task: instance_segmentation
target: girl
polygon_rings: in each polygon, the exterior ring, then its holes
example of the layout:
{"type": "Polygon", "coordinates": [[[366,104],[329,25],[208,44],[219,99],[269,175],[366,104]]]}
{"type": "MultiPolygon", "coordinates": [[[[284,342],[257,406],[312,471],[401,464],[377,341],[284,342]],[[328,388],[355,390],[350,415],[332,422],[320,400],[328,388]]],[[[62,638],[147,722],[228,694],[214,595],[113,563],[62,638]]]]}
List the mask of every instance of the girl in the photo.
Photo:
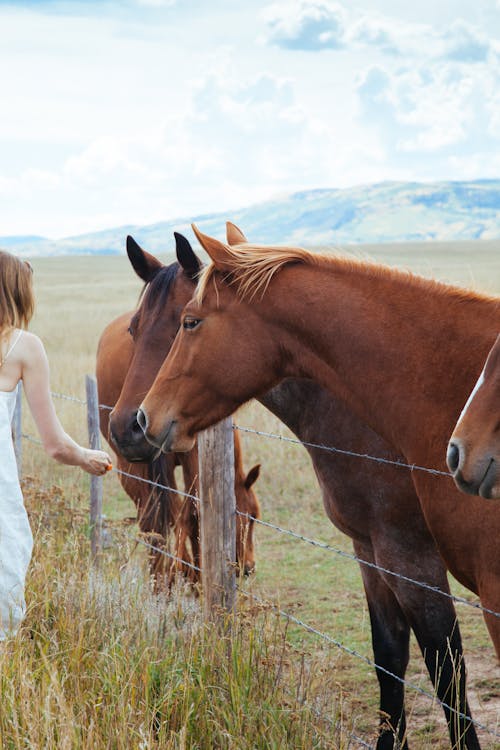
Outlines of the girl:
{"type": "Polygon", "coordinates": [[[79,466],[90,474],[103,475],[111,466],[110,458],[105,452],[87,449],[74,442],[66,433],[58,420],[50,394],[48,361],[41,339],[26,330],[34,311],[34,302],[31,265],[8,253],[0,251],[0,642],[11,636],[17,631],[25,612],[24,582],[32,551],[32,536],[20,488],[12,439],[11,422],[14,410],[18,383],[22,379],[26,397],[47,454],[61,463],[79,466]]]}

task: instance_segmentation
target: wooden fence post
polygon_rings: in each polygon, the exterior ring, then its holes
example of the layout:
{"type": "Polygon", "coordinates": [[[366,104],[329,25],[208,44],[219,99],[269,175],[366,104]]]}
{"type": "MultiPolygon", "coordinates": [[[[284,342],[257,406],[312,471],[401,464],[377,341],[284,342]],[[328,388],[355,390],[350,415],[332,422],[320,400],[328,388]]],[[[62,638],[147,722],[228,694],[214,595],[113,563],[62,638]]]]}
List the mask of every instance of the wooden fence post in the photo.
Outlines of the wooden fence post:
{"type": "Polygon", "coordinates": [[[206,622],[215,622],[220,623],[225,614],[234,612],[236,597],[236,532],[235,528],[236,512],[234,477],[234,437],[231,417],[217,424],[198,435],[200,494],[200,528],[204,617],[206,622]]]}
{"type": "Polygon", "coordinates": [[[22,468],[22,384],[18,383],[17,390],[16,401],[12,424],[12,430],[14,443],[14,447],[18,471],[18,475],[21,476],[22,468]]]}
{"type": "MultiPolygon", "coordinates": [[[[91,557],[94,564],[98,564],[98,556],[102,548],[102,513],[103,491],[103,478],[91,475],[90,480],[90,525],[91,557]]],[[[87,417],[89,440],[89,446],[93,449],[100,449],[101,445],[99,423],[99,410],[97,384],[95,377],[87,375],[86,380],[87,417]]]]}

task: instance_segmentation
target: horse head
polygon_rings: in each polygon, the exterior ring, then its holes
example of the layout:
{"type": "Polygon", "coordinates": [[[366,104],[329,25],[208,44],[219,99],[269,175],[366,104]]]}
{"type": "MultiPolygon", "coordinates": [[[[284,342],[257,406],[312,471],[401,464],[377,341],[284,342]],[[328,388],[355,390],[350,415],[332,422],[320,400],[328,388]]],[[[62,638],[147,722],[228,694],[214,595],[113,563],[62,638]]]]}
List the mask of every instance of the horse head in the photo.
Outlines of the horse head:
{"type": "Polygon", "coordinates": [[[457,487],[465,493],[479,495],[486,498],[500,499],[500,334],[487,358],[484,368],[463,410],[448,444],[447,457],[448,466],[453,475],[457,487]]]}
{"type": "Polygon", "coordinates": [[[148,440],[160,450],[188,451],[193,447],[197,433],[232,413],[245,402],[266,392],[283,378],[287,347],[277,334],[274,322],[273,297],[265,292],[274,270],[265,278],[257,278],[257,287],[245,288],[245,271],[238,268],[238,261],[260,252],[263,259],[273,258],[273,248],[258,248],[246,242],[242,234],[238,245],[229,245],[201,233],[193,226],[196,235],[213,262],[202,271],[195,296],[184,309],[178,335],[152,386],[139,409],[138,420],[148,440]]]}
{"type": "Polygon", "coordinates": [[[148,390],[174,340],[179,324],[180,312],[192,295],[196,285],[196,278],[202,264],[193,251],[187,239],[175,233],[177,262],[166,265],[140,247],[131,236],[127,237],[127,255],[135,272],[145,283],[138,307],[130,321],[128,331],[132,344],[132,357],[120,395],[110,415],[109,428],[110,438],[122,455],[130,461],[149,461],[159,452],[145,438],[137,422],[137,409],[144,395],[148,390]]]}

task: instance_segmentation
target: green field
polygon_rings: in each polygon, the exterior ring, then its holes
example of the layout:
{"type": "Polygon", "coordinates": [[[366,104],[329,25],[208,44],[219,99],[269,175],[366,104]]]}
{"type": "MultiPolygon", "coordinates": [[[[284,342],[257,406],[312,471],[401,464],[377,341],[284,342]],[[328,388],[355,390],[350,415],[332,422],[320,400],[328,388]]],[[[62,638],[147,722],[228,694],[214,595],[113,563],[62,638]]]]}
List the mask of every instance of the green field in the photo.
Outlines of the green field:
{"type": "MultiPolygon", "coordinates": [[[[85,399],[84,376],[94,370],[96,344],[103,327],[116,315],[134,307],[142,285],[122,256],[33,259],[38,309],[31,329],[43,338],[50,358],[53,391],[85,399]]],[[[261,527],[257,529],[257,574],[244,586],[371,659],[370,625],[357,564],[261,527]]],[[[283,660],[293,686],[301,669],[307,677],[309,699],[317,698],[325,712],[330,706],[346,723],[344,739],[317,723],[318,747],[346,747],[350,722],[366,741],[374,740],[377,724],[378,685],[371,667],[293,626],[287,627],[285,651],[276,648],[276,626],[269,623],[273,654],[283,660]]],[[[320,493],[305,449],[256,436],[243,435],[245,467],[261,462],[263,471],[256,487],[264,519],[351,552],[351,541],[335,529],[324,515],[320,493]]],[[[87,608],[73,601],[78,593],[73,564],[81,565],[86,553],[85,520],[80,514],[64,531],[64,544],[52,528],[49,507],[40,512],[35,498],[30,501],[33,519],[37,519],[39,541],[31,584],[44,635],[50,640],[45,619],[52,616],[52,603],[66,607],[63,586],[67,585],[73,608],[96,620],[90,627],[92,647],[97,655],[106,649],[119,649],[120,627],[114,618],[109,642],[96,637],[103,616],[94,603],[87,608]],[[40,571],[54,565],[44,584],[40,571]]],[[[469,243],[435,243],[348,248],[357,256],[407,268],[425,275],[492,293],[500,293],[500,241],[469,243]]],[[[493,649],[478,611],[460,605],[458,609],[466,653],[475,718],[499,731],[500,685],[493,649]]],[[[135,570],[134,576],[146,576],[143,552],[127,540],[125,527],[116,522],[135,513],[114,475],[105,478],[105,511],[116,546],[106,552],[107,585],[116,579],[119,592],[124,566],[135,570]]],[[[63,496],[55,503],[86,513],[88,480],[81,472],[49,462],[36,444],[23,441],[23,475],[43,488],[58,487],[63,496]]],[[[407,691],[410,739],[415,748],[448,748],[447,735],[440,709],[431,707],[428,700],[407,691]]],[[[236,423],[270,432],[290,433],[259,404],[252,403],[237,413],[236,423]]],[[[66,429],[79,441],[86,441],[85,409],[79,404],[57,398],[56,407],[66,429]]],[[[85,653],[86,630],[56,619],[56,626],[64,629],[67,653],[85,653]]],[[[431,692],[420,654],[414,642],[407,679],[431,692]]],[[[261,747],[311,747],[309,717],[305,717],[301,745],[294,735],[261,747]]],[[[67,693],[54,672],[59,691],[56,697],[69,728],[71,712],[68,701],[79,701],[76,687],[67,693]]],[[[191,738],[188,721],[180,740],[155,739],[159,747],[210,747],[191,738]]],[[[51,648],[45,653],[30,653],[29,668],[49,674],[51,648]]],[[[85,679],[96,681],[96,703],[105,683],[101,661],[96,675],[89,657],[85,679]]],[[[122,747],[120,743],[101,744],[100,734],[93,745],[77,744],[68,728],[65,743],[53,747],[122,747]]],[[[183,618],[197,618],[197,599],[182,598],[183,618]]],[[[151,648],[157,655],[160,637],[151,627],[150,640],[141,641],[143,649],[151,648]]],[[[232,739],[227,748],[259,747],[249,739],[232,739]]],[[[44,718],[39,706],[36,722],[57,722],[57,712],[50,702],[50,716],[44,718]]],[[[26,747],[11,729],[6,747],[26,747]]],[[[28,414],[23,419],[24,432],[37,436],[28,414]]],[[[138,614],[130,614],[132,631],[137,633],[140,609],[138,614]]],[[[473,601],[474,597],[456,584],[453,591],[473,601]]],[[[496,747],[490,736],[484,734],[483,747],[496,747]]],[[[118,700],[118,685],[111,685],[108,692],[118,700]]],[[[156,747],[134,740],[129,747],[156,747]]],[[[167,616],[175,620],[176,610],[170,603],[167,616]]],[[[146,661],[134,650],[142,669],[147,669],[146,661]]],[[[132,721],[124,709],[119,715],[125,723],[132,721]]],[[[39,499],[50,504],[54,491],[39,499]]],[[[175,638],[182,639],[183,629],[178,627],[175,638]]],[[[89,581],[83,574],[83,595],[89,581]]],[[[112,698],[107,701],[108,710],[114,711],[112,698]]],[[[117,672],[117,684],[127,671],[117,672]]],[[[41,702],[45,694],[32,692],[41,702]]],[[[141,595],[149,598],[144,583],[141,595]]]]}

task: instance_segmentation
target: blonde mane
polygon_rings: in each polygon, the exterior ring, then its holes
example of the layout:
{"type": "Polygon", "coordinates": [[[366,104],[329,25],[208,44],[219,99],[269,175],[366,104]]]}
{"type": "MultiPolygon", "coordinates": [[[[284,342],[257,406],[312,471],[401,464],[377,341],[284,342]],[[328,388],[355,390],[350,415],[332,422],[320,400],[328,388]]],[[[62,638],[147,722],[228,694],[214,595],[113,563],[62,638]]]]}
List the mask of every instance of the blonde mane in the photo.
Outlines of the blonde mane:
{"type": "Polygon", "coordinates": [[[246,243],[226,247],[227,254],[224,270],[219,269],[212,263],[205,267],[200,274],[194,298],[198,304],[202,304],[209,282],[215,278],[216,273],[221,273],[228,282],[237,286],[237,293],[240,299],[251,299],[258,295],[263,296],[274,276],[284,267],[291,264],[305,264],[311,266],[321,266],[332,267],[339,272],[360,272],[375,278],[398,278],[401,282],[420,287],[424,293],[439,293],[448,297],[451,303],[455,302],[461,304],[488,301],[497,303],[500,308],[500,300],[494,296],[464,288],[446,284],[440,281],[418,275],[409,270],[391,267],[374,262],[328,253],[314,253],[301,248],[278,246],[262,246],[246,243]]]}
{"type": "MultiPolygon", "coordinates": [[[[279,246],[260,246],[246,243],[238,245],[227,246],[228,260],[226,273],[232,283],[237,284],[237,294],[242,299],[251,299],[257,295],[263,296],[274,275],[286,265],[298,263],[317,265],[329,256],[314,254],[304,249],[279,246]]],[[[194,299],[199,303],[202,301],[209,283],[219,269],[212,263],[203,269],[200,274],[194,299]]]]}

